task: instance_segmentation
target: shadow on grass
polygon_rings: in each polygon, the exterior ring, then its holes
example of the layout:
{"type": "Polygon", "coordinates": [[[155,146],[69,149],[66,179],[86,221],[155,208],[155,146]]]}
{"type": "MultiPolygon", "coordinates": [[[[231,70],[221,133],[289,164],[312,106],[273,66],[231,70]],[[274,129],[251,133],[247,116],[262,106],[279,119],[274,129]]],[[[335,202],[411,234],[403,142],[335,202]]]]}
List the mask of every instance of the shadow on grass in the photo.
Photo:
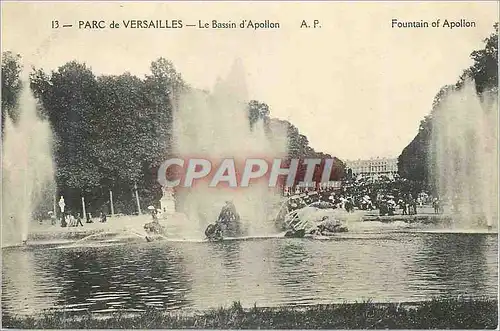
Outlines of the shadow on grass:
{"type": "Polygon", "coordinates": [[[385,304],[368,302],[319,305],[302,308],[283,307],[279,308],[258,308],[244,309],[238,301],[230,307],[211,310],[191,316],[165,313],[159,310],[149,310],[134,316],[123,313],[115,313],[107,319],[90,314],[71,316],[63,312],[47,312],[34,316],[26,317],[14,316],[2,313],[2,327],[21,329],[120,329],[124,328],[157,329],[305,329],[471,329],[496,329],[498,322],[498,300],[461,299],[441,300],[437,299],[413,304],[385,304]]]}

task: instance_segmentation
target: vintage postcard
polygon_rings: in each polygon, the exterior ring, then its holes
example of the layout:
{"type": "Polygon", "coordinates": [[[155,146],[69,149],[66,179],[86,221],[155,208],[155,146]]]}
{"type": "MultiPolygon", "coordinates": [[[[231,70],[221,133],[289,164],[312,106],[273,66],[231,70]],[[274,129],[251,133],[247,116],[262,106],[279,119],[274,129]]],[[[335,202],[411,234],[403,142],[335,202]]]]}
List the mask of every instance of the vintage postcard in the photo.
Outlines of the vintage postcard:
{"type": "Polygon", "coordinates": [[[2,329],[496,329],[498,325],[498,1],[423,2],[275,2],[271,1],[67,2],[5,1],[1,3],[2,90],[2,186],[1,207],[2,329]]]}

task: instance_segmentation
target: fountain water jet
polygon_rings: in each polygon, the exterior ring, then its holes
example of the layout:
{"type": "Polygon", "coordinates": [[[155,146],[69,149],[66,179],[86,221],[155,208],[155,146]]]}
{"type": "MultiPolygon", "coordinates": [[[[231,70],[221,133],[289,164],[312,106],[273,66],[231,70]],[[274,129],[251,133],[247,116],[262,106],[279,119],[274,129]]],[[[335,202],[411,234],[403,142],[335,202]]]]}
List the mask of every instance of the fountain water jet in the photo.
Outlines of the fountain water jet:
{"type": "MultiPolygon", "coordinates": [[[[51,147],[52,141],[52,132],[48,122],[39,118],[37,114],[37,103],[29,87],[28,83],[24,83],[19,98],[18,106],[19,118],[15,123],[7,114],[5,118],[5,122],[2,153],[2,246],[18,245],[26,241],[28,237],[29,225],[32,219],[34,211],[47,193],[53,189],[54,169],[51,147]]],[[[49,195],[53,197],[53,191],[49,195]]]]}
{"type": "MultiPolygon", "coordinates": [[[[193,156],[201,157],[214,161],[232,157],[237,163],[253,157],[262,158],[281,158],[287,155],[286,130],[273,129],[272,137],[266,134],[264,123],[258,120],[251,129],[247,110],[248,102],[244,71],[241,62],[236,61],[226,79],[217,81],[212,92],[192,90],[181,96],[180,104],[174,115],[174,137],[175,153],[182,158],[193,156]]],[[[233,189],[217,188],[208,188],[208,182],[197,181],[195,187],[177,192],[177,198],[190,223],[185,225],[185,231],[202,237],[207,224],[214,223],[225,200],[233,200],[248,235],[260,235],[275,232],[274,223],[267,220],[271,213],[270,206],[274,206],[280,198],[278,192],[270,189],[267,183],[251,183],[249,187],[233,189]]]]}
{"type": "Polygon", "coordinates": [[[460,89],[452,88],[446,92],[433,115],[432,137],[430,147],[431,162],[430,166],[432,179],[441,200],[446,202],[451,208],[452,212],[456,215],[454,225],[461,228],[490,227],[496,227],[498,218],[498,102],[497,95],[492,92],[486,92],[479,96],[476,91],[474,81],[468,80],[460,89]]]}

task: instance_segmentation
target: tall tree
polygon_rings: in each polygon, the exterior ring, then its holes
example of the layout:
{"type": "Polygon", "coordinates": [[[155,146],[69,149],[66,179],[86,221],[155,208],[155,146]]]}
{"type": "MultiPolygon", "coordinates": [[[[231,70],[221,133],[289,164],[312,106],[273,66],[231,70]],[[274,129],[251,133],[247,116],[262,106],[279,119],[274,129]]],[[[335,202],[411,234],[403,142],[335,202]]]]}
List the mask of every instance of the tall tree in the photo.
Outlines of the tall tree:
{"type": "Polygon", "coordinates": [[[474,62],[472,66],[464,71],[457,84],[457,88],[462,84],[467,77],[472,77],[475,81],[477,93],[481,93],[485,90],[492,89],[496,89],[498,85],[498,23],[494,23],[494,32],[489,37],[484,40],[485,45],[483,49],[473,51],[470,55],[474,62]]]}
{"type": "Polygon", "coordinates": [[[251,128],[253,127],[258,120],[262,120],[264,123],[265,127],[268,127],[270,118],[270,111],[269,107],[266,103],[260,102],[256,100],[251,100],[248,105],[248,114],[249,124],[251,128]]]}
{"type": "Polygon", "coordinates": [[[142,164],[142,172],[144,175],[140,184],[141,188],[150,201],[145,203],[151,203],[158,200],[161,196],[161,189],[156,176],[156,172],[162,162],[166,160],[173,152],[173,119],[174,113],[178,108],[181,95],[190,88],[176,69],[172,62],[163,58],[159,58],[151,63],[150,69],[152,74],[146,75],[144,82],[144,89],[146,96],[145,108],[147,109],[148,117],[152,123],[152,130],[154,130],[154,141],[151,143],[154,147],[145,158],[142,164]]]}
{"type": "Polygon", "coordinates": [[[22,86],[20,75],[22,69],[21,62],[21,56],[18,54],[14,54],[10,51],[2,52],[1,82],[2,86],[1,107],[1,120],[2,138],[6,115],[16,121],[18,115],[15,111],[17,103],[17,99],[22,86]]]}

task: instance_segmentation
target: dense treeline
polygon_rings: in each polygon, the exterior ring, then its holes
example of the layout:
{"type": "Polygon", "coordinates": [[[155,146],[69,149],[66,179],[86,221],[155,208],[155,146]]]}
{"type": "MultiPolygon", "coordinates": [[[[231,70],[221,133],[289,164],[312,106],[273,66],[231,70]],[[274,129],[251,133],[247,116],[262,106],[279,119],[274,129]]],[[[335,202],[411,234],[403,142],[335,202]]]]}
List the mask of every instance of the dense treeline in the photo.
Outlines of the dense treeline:
{"type": "MultiPolygon", "coordinates": [[[[56,166],[56,182],[59,195],[64,195],[68,207],[80,210],[80,198],[85,196],[88,206],[88,211],[95,212],[102,209],[109,212],[109,191],[113,192],[115,212],[136,213],[135,192],[137,187],[142,206],[156,204],[161,196],[161,189],[156,180],[156,169],[172,152],[172,128],[174,108],[181,93],[191,89],[170,61],[161,58],[151,63],[150,73],[142,79],[128,73],[117,76],[111,75],[96,76],[87,65],[73,61],[63,65],[56,70],[48,73],[40,69],[33,69],[30,75],[30,86],[40,105],[40,117],[48,119],[54,134],[53,152],[56,166]]],[[[269,105],[252,99],[248,105],[248,117],[250,127],[259,120],[263,120],[269,134],[272,134],[272,126],[278,124],[287,128],[288,136],[289,157],[302,158],[326,158],[331,156],[317,152],[309,146],[308,139],[291,123],[271,118],[269,105]]],[[[22,69],[20,56],[5,51],[2,56],[2,134],[4,116],[9,116],[15,120],[17,99],[22,83],[19,76],[22,69]]],[[[337,180],[343,176],[344,164],[337,158],[331,180],[337,180]]]]}
{"type": "Polygon", "coordinates": [[[480,95],[487,91],[491,91],[498,94],[498,23],[494,24],[494,31],[489,37],[484,40],[485,45],[484,49],[473,51],[470,55],[474,62],[471,67],[467,68],[459,78],[455,85],[449,85],[442,87],[435,97],[430,114],[423,119],[420,124],[419,130],[416,136],[402,152],[398,159],[398,170],[401,177],[418,182],[419,182],[428,189],[433,190],[433,183],[431,177],[433,165],[431,159],[431,150],[430,146],[432,134],[433,115],[435,114],[442,98],[450,89],[457,89],[461,87],[467,79],[472,78],[475,82],[477,93],[480,95]]]}

